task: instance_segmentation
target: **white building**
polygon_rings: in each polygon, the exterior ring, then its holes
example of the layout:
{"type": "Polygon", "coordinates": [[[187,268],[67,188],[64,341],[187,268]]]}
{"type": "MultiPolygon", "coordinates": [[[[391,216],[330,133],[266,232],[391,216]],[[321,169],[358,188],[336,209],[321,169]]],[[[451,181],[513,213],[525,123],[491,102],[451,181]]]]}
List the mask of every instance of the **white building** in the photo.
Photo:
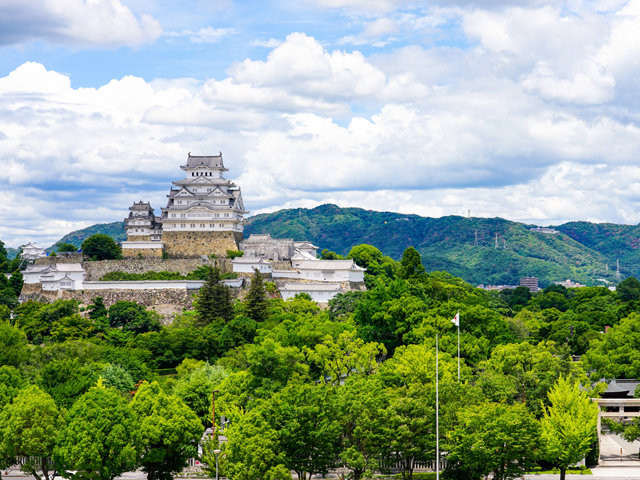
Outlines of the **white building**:
{"type": "Polygon", "coordinates": [[[298,283],[288,283],[283,287],[279,289],[279,290],[284,300],[295,297],[296,294],[305,293],[310,295],[314,302],[326,303],[338,294],[343,292],[339,283],[324,283],[320,284],[298,283]]]}
{"type": "Polygon", "coordinates": [[[27,260],[34,260],[38,258],[42,258],[48,256],[44,249],[40,247],[33,243],[29,242],[28,244],[23,246],[22,249],[21,257],[27,260]]]}
{"type": "Polygon", "coordinates": [[[41,283],[43,286],[43,290],[49,290],[68,289],[75,290],[82,289],[82,284],[85,277],[85,271],[80,263],[74,263],[70,264],[34,265],[29,265],[22,271],[23,279],[25,284],[32,284],[41,283]]]}
{"type": "Polygon", "coordinates": [[[262,273],[272,273],[271,263],[267,261],[260,257],[237,257],[231,261],[233,265],[233,272],[240,273],[253,273],[256,269],[262,273]]]}
{"type": "Polygon", "coordinates": [[[274,277],[285,278],[293,278],[320,281],[326,282],[337,281],[364,282],[364,273],[366,269],[360,267],[355,263],[353,259],[339,260],[292,260],[293,271],[280,270],[272,272],[274,277]]]}
{"type": "Polygon", "coordinates": [[[292,262],[296,261],[309,260],[317,260],[317,253],[318,247],[314,246],[311,242],[302,241],[300,242],[295,242],[294,245],[295,253],[291,260],[292,262]]]}
{"type": "Polygon", "coordinates": [[[189,152],[187,164],[179,167],[186,172],[186,178],[172,183],[176,188],[172,188],[169,193],[167,207],[162,209],[162,214],[159,221],[162,225],[163,232],[204,231],[222,231],[243,232],[243,215],[249,212],[244,207],[240,187],[230,180],[224,178],[223,173],[228,170],[224,165],[221,152],[218,156],[192,156],[189,152]]]}

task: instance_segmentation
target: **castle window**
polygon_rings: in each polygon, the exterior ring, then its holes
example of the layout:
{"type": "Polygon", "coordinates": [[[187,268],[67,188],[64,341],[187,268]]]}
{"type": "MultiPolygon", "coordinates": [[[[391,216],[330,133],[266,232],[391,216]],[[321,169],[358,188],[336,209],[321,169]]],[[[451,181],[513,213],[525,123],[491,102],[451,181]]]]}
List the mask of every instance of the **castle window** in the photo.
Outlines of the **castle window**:
{"type": "Polygon", "coordinates": [[[224,217],[229,217],[229,214],[227,213],[223,214],[226,216],[224,217]]]}
{"type": "Polygon", "coordinates": [[[192,176],[195,176],[194,172],[192,172],[192,176]]]}
{"type": "Polygon", "coordinates": [[[223,228],[223,224],[219,224],[219,227],[222,228],[223,228]]]}
{"type": "Polygon", "coordinates": [[[219,216],[219,214],[215,214],[215,217],[218,218],[219,216]]]}
{"type": "Polygon", "coordinates": [[[185,228],[185,224],[181,224],[181,228],[185,228]]]}
{"type": "Polygon", "coordinates": [[[213,228],[214,226],[214,224],[209,224],[209,228],[213,228]]]}
{"type": "Polygon", "coordinates": [[[200,224],[200,228],[205,228],[205,224],[200,224]]]}

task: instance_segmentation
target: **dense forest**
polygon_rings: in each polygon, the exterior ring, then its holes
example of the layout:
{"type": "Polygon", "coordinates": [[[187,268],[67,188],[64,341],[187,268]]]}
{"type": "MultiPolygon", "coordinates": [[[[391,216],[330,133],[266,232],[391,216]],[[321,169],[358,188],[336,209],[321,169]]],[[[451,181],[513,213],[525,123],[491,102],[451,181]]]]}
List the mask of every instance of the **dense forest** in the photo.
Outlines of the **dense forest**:
{"type": "MultiPolygon", "coordinates": [[[[47,304],[34,301],[0,305],[0,469],[23,459],[23,469],[43,480],[55,471],[85,479],[109,479],[139,466],[152,480],[173,478],[196,453],[195,445],[212,422],[212,393],[215,389],[215,438],[223,431],[226,438],[220,458],[221,473],[233,480],[289,480],[293,471],[302,479],[332,470],[355,480],[371,477],[372,472],[399,472],[404,479],[414,478],[414,470],[435,460],[436,336],[439,346],[440,451],[445,461],[443,479],[479,479],[491,473],[498,479],[518,478],[527,470],[558,468],[563,472],[586,455],[589,463],[597,459],[596,405],[588,400],[605,390],[601,379],[640,377],[640,281],[628,277],[614,292],[602,287],[571,289],[553,285],[533,295],[525,287],[497,292],[480,290],[445,272],[426,272],[416,249],[407,248],[398,262],[365,244],[347,253],[367,270],[367,291],[339,294],[323,309],[304,294],[287,301],[275,298],[273,284],[256,274],[240,300],[221,282],[218,270],[210,269],[193,311],[185,311],[168,325],[155,313],[136,303],[120,301],[107,308],[101,298],[84,307],[69,299],[47,304]],[[452,320],[459,314],[461,359],[458,371],[458,329],[452,320]]],[[[206,440],[201,461],[213,473],[218,442],[206,440]]],[[[624,433],[632,440],[636,430],[624,433]]]]}
{"type": "MultiPolygon", "coordinates": [[[[542,286],[569,279],[589,285],[603,285],[607,282],[616,282],[616,261],[620,259],[622,278],[633,276],[640,277],[640,227],[631,225],[597,224],[586,222],[571,222],[554,228],[560,233],[554,235],[529,231],[536,226],[495,218],[468,218],[457,216],[431,218],[388,212],[380,212],[355,208],[343,208],[333,205],[324,205],[311,209],[292,209],[248,217],[245,229],[245,238],[254,233],[270,233],[273,237],[312,241],[321,249],[328,249],[344,256],[356,245],[369,244],[396,260],[400,259],[405,249],[412,245],[420,253],[427,271],[446,271],[473,284],[495,284],[516,285],[523,276],[537,276],[542,286]]],[[[95,225],[66,235],[56,245],[67,243],[79,246],[83,240],[96,233],[108,234],[118,242],[127,239],[122,222],[95,225]]],[[[56,250],[55,244],[48,251],[56,250]]]]}

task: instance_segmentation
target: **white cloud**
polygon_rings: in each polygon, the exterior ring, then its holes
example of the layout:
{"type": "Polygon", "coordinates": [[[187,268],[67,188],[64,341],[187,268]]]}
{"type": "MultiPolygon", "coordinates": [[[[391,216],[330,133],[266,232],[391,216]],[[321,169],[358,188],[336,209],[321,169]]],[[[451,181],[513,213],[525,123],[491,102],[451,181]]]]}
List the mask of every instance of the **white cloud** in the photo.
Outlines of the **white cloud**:
{"type": "Polygon", "coordinates": [[[220,41],[224,38],[235,33],[234,28],[214,28],[210,26],[202,28],[196,32],[189,30],[184,30],[180,32],[167,32],[167,35],[173,37],[179,37],[188,36],[191,42],[196,43],[216,43],[220,41]]]}
{"type": "Polygon", "coordinates": [[[153,41],[161,35],[162,29],[158,21],[149,15],[143,14],[137,18],[130,9],[118,0],[3,0],[0,4],[0,44],[19,44],[35,40],[42,40],[61,44],[86,47],[99,46],[103,47],[136,46],[153,41]]]}
{"type": "Polygon", "coordinates": [[[256,40],[251,42],[251,45],[256,46],[258,46],[268,48],[274,48],[279,46],[283,44],[283,41],[273,38],[268,39],[270,40],[256,40]]]}
{"type": "MultiPolygon", "coordinates": [[[[575,218],[640,223],[640,168],[636,159],[640,146],[640,108],[635,80],[640,75],[634,27],[638,17],[629,6],[604,15],[588,9],[568,13],[551,5],[533,8],[469,9],[457,11],[470,48],[410,46],[368,57],[357,51],[331,50],[310,35],[292,33],[262,60],[247,59],[229,65],[226,77],[200,82],[190,79],[145,80],[130,75],[95,89],[72,88],[68,77],[36,63],[26,63],[0,80],[0,176],[5,200],[0,208],[0,237],[11,245],[31,239],[53,239],[68,226],[122,219],[131,201],[148,198],[156,208],[163,204],[170,182],[181,174],[177,167],[186,154],[223,151],[230,175],[242,186],[248,208],[254,212],[282,207],[327,203],[432,215],[464,214],[468,208],[476,216],[498,216],[547,224],[575,218]]],[[[401,32],[423,20],[422,28],[436,27],[453,12],[390,16],[401,32]]]]}

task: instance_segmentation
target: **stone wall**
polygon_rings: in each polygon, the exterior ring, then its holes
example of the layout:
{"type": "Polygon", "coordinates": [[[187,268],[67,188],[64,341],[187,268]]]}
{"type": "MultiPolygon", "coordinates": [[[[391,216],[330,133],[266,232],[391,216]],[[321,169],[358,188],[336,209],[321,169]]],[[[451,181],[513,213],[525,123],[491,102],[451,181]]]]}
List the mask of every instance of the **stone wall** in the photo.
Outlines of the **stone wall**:
{"type": "Polygon", "coordinates": [[[138,258],[139,253],[143,258],[162,258],[163,249],[158,247],[159,248],[122,248],[122,255],[124,259],[133,258],[138,258]]]}
{"type": "Polygon", "coordinates": [[[83,262],[85,258],[82,254],[74,253],[74,254],[62,256],[48,257],[39,258],[34,260],[34,265],[44,265],[59,264],[79,263],[83,262]]]}
{"type": "Polygon", "coordinates": [[[127,240],[128,241],[143,241],[147,242],[151,241],[151,235],[128,235],[127,240]]]}
{"type": "Polygon", "coordinates": [[[186,275],[204,264],[201,259],[176,259],[146,258],[142,259],[132,258],[131,259],[84,262],[82,265],[86,272],[85,281],[98,281],[106,274],[112,272],[139,273],[144,273],[152,271],[161,271],[178,272],[182,275],[186,275]]]}
{"type": "Polygon", "coordinates": [[[238,232],[224,231],[198,231],[188,232],[183,231],[177,232],[167,231],[163,231],[162,240],[165,245],[165,250],[170,258],[192,258],[214,254],[220,257],[226,255],[226,250],[239,250],[238,243],[242,238],[242,233],[238,232]]]}

